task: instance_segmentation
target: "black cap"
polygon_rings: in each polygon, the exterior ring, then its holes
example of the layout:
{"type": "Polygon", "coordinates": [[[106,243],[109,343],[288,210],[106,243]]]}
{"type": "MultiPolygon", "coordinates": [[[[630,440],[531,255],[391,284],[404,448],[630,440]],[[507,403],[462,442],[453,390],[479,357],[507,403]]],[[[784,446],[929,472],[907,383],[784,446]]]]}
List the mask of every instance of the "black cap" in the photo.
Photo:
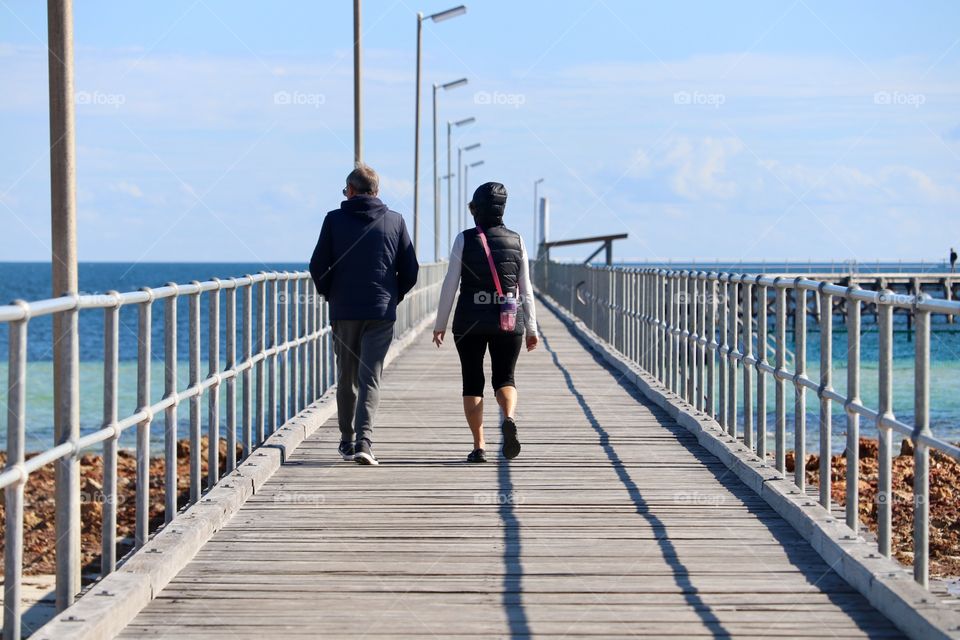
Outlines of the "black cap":
{"type": "Polygon", "coordinates": [[[472,203],[477,207],[481,209],[485,209],[499,206],[501,213],[507,202],[507,192],[505,187],[502,183],[494,182],[486,182],[478,187],[475,191],[472,198],[472,203]]]}

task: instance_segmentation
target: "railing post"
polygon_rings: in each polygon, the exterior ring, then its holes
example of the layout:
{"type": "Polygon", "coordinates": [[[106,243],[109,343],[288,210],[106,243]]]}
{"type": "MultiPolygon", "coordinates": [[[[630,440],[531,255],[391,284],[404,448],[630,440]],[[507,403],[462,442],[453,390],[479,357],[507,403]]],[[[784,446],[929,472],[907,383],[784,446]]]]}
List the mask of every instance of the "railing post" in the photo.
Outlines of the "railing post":
{"type": "Polygon", "coordinates": [[[846,412],[846,465],[845,508],[846,524],[857,535],[859,531],[859,434],[860,416],[852,407],[860,403],[860,344],[861,322],[861,302],[853,298],[853,293],[860,287],[854,284],[849,287],[845,303],[847,308],[847,400],[845,408],[846,412]]]}
{"type": "MultiPolygon", "coordinates": [[[[102,465],[103,482],[102,486],[103,500],[101,526],[101,576],[106,576],[116,569],[117,495],[118,491],[117,470],[118,442],[120,433],[116,428],[118,417],[119,349],[119,315],[120,309],[119,292],[111,291],[107,294],[116,298],[116,305],[104,308],[104,358],[103,381],[103,428],[114,428],[114,433],[104,441],[102,465]]],[[[96,499],[96,496],[85,496],[86,500],[96,499]]]]}
{"type": "Polygon", "coordinates": [[[270,321],[270,346],[274,350],[269,360],[268,374],[268,414],[267,418],[268,426],[268,432],[271,434],[275,432],[278,426],[277,420],[278,408],[278,323],[278,301],[279,281],[274,273],[271,279],[271,287],[270,298],[271,302],[270,321]]]}
{"type": "Polygon", "coordinates": [[[795,462],[794,479],[796,486],[803,492],[806,485],[805,481],[806,449],[805,439],[806,433],[806,388],[800,379],[806,374],[807,291],[798,285],[802,278],[798,277],[795,281],[794,297],[795,301],[795,373],[793,378],[795,401],[795,424],[794,444],[795,462]]]}
{"type": "Polygon", "coordinates": [[[256,444],[261,444],[265,438],[265,387],[264,372],[265,368],[264,355],[266,347],[266,296],[267,282],[265,272],[259,273],[263,278],[257,285],[257,290],[256,353],[260,360],[256,363],[255,387],[256,406],[255,410],[256,422],[256,444]]]}
{"type": "Polygon", "coordinates": [[[283,272],[283,291],[281,296],[280,305],[281,316],[280,321],[280,346],[282,350],[280,356],[280,407],[278,423],[278,427],[286,423],[290,416],[289,411],[290,389],[288,340],[289,336],[289,300],[290,296],[289,285],[289,272],[283,272]]]}
{"type": "Polygon", "coordinates": [[[177,307],[179,292],[178,285],[170,282],[167,286],[174,288],[174,294],[165,299],[164,326],[164,360],[165,364],[164,387],[164,398],[171,401],[165,412],[164,452],[165,468],[165,513],[164,517],[165,523],[169,523],[176,514],[178,507],[177,430],[177,406],[179,401],[177,397],[177,307]]]}
{"type": "Polygon", "coordinates": [[[774,378],[775,400],[775,459],[776,469],[785,476],[786,472],[785,458],[786,450],[786,381],[785,377],[786,351],[786,317],[787,313],[786,298],[786,290],[779,277],[775,281],[775,328],[776,364],[774,378]]]}
{"type": "Polygon", "coordinates": [[[743,380],[743,431],[744,445],[749,449],[753,449],[753,383],[752,376],[755,366],[748,361],[753,357],[753,312],[752,285],[749,280],[743,277],[741,286],[742,306],[741,312],[742,318],[742,336],[743,348],[742,352],[743,360],[742,364],[743,380]]]}
{"type": "Polygon", "coordinates": [[[668,374],[668,389],[675,393],[677,389],[678,363],[678,354],[675,329],[677,324],[677,313],[678,311],[676,297],[677,291],[676,276],[674,272],[668,272],[668,281],[667,302],[669,310],[667,328],[669,369],[668,374]]]}
{"type": "Polygon", "coordinates": [[[891,556],[892,476],[892,430],[884,424],[884,420],[893,418],[893,309],[892,298],[893,292],[885,289],[880,294],[877,305],[879,332],[878,416],[877,421],[878,439],[878,473],[877,496],[878,544],[879,552],[886,557],[891,556]]]}
{"type": "Polygon", "coordinates": [[[765,461],[767,452],[766,435],[767,398],[766,391],[766,371],[762,368],[767,365],[767,306],[768,300],[767,287],[759,284],[762,276],[757,276],[757,357],[756,414],[756,455],[765,461]]]}
{"type": "Polygon", "coordinates": [[[241,351],[242,365],[245,367],[242,374],[242,392],[241,396],[242,406],[241,418],[242,422],[242,440],[243,458],[246,459],[252,451],[252,374],[251,365],[252,335],[252,279],[249,275],[245,277],[249,282],[242,285],[242,336],[241,351]]]}
{"type": "Polygon", "coordinates": [[[707,412],[706,389],[706,375],[707,359],[709,355],[709,330],[707,324],[707,310],[709,303],[708,284],[707,273],[700,271],[698,275],[698,294],[700,298],[698,302],[698,330],[700,335],[698,341],[698,379],[697,383],[698,403],[698,411],[707,412]]]}
{"type": "Polygon", "coordinates": [[[728,344],[729,334],[728,327],[729,305],[729,274],[721,274],[719,281],[720,298],[718,302],[719,312],[719,325],[718,330],[720,343],[718,349],[718,387],[719,423],[723,430],[729,433],[728,419],[729,415],[727,405],[728,399],[727,382],[729,345],[728,344]]]}
{"type": "Polygon", "coordinates": [[[926,294],[919,294],[914,310],[916,330],[915,335],[915,398],[914,407],[915,423],[913,436],[914,454],[914,514],[913,531],[914,559],[913,568],[915,581],[924,587],[928,588],[929,558],[929,485],[930,451],[924,439],[932,436],[929,424],[930,337],[930,312],[919,307],[927,298],[926,294]]]}
{"type": "MultiPolygon", "coordinates": [[[[195,503],[200,499],[201,489],[201,398],[199,393],[195,393],[189,400],[190,442],[190,505],[195,503]]],[[[199,387],[200,379],[200,283],[195,281],[191,283],[198,289],[188,296],[189,310],[189,386],[192,394],[199,387]]]]}
{"type": "MultiPolygon", "coordinates": [[[[146,542],[149,534],[150,456],[150,436],[152,417],[152,412],[137,425],[136,444],[135,550],[141,548],[146,542]]],[[[152,307],[154,296],[152,289],[144,288],[149,299],[138,306],[137,412],[148,410],[151,405],[152,357],[152,307]]]]}
{"type": "MultiPolygon", "coordinates": [[[[299,367],[298,388],[298,413],[306,408],[307,400],[307,357],[308,344],[304,342],[298,346],[299,367]]],[[[309,321],[308,308],[305,301],[306,295],[306,280],[298,274],[296,304],[301,319],[296,337],[299,342],[308,333],[309,321]]]]}
{"type": "Polygon", "coordinates": [[[717,274],[709,273],[704,284],[704,290],[708,292],[707,308],[710,318],[707,324],[707,414],[714,419],[717,415],[717,395],[716,391],[717,373],[717,318],[717,274]]]}
{"type": "Polygon", "coordinates": [[[207,488],[211,489],[219,481],[219,406],[220,384],[219,380],[220,364],[220,290],[221,284],[219,279],[214,278],[215,288],[208,293],[208,375],[217,379],[209,389],[208,402],[208,447],[207,488]]]}
{"type": "MultiPolygon", "coordinates": [[[[23,472],[18,480],[4,489],[5,508],[4,519],[4,595],[3,640],[21,640],[21,610],[24,533],[24,487],[27,477],[23,472]]],[[[7,387],[7,416],[6,460],[5,469],[21,468],[25,460],[26,420],[27,346],[27,333],[29,318],[29,309],[24,301],[16,301],[16,305],[24,309],[25,318],[9,323],[7,387]]]]}
{"type": "Polygon", "coordinates": [[[819,472],[820,476],[819,491],[820,504],[826,509],[830,511],[832,483],[831,479],[832,427],[831,401],[826,394],[833,391],[832,382],[833,337],[832,306],[832,295],[824,291],[825,282],[819,285],[820,309],[820,382],[818,393],[820,400],[819,432],[820,450],[819,472]]]}
{"type": "Polygon", "coordinates": [[[727,304],[729,309],[728,324],[729,347],[728,352],[728,372],[727,377],[728,393],[727,412],[728,410],[727,427],[728,432],[734,439],[738,436],[737,413],[737,371],[739,351],[738,346],[738,283],[731,273],[728,283],[728,297],[727,304]]]}
{"type": "Polygon", "coordinates": [[[236,440],[237,430],[236,410],[237,400],[236,389],[237,385],[236,360],[236,279],[232,279],[230,286],[225,291],[225,328],[226,332],[225,341],[225,368],[231,374],[227,380],[226,395],[226,472],[229,473],[235,469],[237,464],[236,440]]]}

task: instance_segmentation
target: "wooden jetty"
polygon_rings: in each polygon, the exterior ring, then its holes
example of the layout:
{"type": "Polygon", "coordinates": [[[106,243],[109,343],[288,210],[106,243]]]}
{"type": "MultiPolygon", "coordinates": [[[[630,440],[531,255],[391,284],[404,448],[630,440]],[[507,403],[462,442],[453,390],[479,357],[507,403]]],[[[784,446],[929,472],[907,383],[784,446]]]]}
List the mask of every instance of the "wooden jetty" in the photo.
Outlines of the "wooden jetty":
{"type": "Polygon", "coordinates": [[[374,446],[381,466],[361,467],[337,457],[338,432],[333,419],[306,441],[123,632],[122,638],[427,637],[666,637],[899,637],[899,631],[823,561],[805,540],[683,428],[621,380],[545,309],[542,348],[521,357],[518,369],[522,454],[510,464],[497,458],[497,414],[492,401],[486,407],[489,464],[466,465],[471,440],[460,411],[458,362],[452,343],[437,351],[425,335],[387,369],[374,446]]]}

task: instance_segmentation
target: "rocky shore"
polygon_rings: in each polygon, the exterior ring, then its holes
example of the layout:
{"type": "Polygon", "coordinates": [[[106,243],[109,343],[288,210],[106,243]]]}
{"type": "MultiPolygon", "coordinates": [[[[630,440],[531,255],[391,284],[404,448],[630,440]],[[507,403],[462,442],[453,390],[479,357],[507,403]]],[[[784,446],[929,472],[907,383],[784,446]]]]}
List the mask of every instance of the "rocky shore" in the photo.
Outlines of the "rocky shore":
{"type": "MultiPolygon", "coordinates": [[[[54,465],[50,464],[33,473],[25,489],[24,528],[24,575],[50,574],[55,572],[54,541],[55,492],[54,465]]],[[[101,455],[88,452],[81,457],[81,474],[82,562],[85,573],[98,573],[101,551],[101,524],[104,498],[101,455]]],[[[136,479],[135,456],[132,451],[121,450],[118,455],[118,496],[117,517],[118,558],[132,549],[135,526],[135,499],[136,479]]],[[[151,532],[164,522],[164,486],[165,460],[159,456],[150,460],[150,498],[149,519],[151,532]]],[[[187,504],[189,497],[189,464],[190,444],[188,440],[179,440],[178,445],[178,508],[187,504]]],[[[220,440],[219,468],[222,474],[226,466],[226,441],[220,440]]],[[[202,471],[205,478],[207,466],[207,438],[202,438],[202,471]]],[[[0,534],[2,534],[5,511],[0,491],[0,534]]],[[[5,463],[5,453],[0,452],[0,464],[5,463]]],[[[238,460],[241,449],[237,448],[238,460]]]]}
{"type": "MultiPolygon", "coordinates": [[[[929,483],[930,531],[930,576],[949,577],[960,576],[960,472],[960,464],[941,453],[931,450],[929,483]]],[[[897,559],[904,565],[913,566],[913,498],[914,464],[912,443],[906,439],[899,443],[899,455],[895,449],[892,467],[892,550],[897,559]]],[[[859,512],[861,521],[870,532],[877,534],[878,441],[861,437],[859,444],[859,512]]],[[[845,505],[847,459],[844,455],[831,456],[831,495],[836,504],[845,505]]],[[[819,486],[819,455],[809,455],[805,460],[806,479],[809,484],[819,486]]],[[[787,471],[793,473],[795,464],[794,455],[791,451],[787,456],[787,471]]]]}

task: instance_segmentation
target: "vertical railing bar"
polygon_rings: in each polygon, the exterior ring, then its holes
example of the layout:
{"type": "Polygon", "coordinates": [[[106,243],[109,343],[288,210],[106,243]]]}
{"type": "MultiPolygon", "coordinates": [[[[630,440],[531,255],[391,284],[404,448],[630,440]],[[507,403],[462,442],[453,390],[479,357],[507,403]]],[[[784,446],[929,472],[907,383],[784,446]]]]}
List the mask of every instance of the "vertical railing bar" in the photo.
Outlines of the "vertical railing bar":
{"type": "Polygon", "coordinates": [[[861,303],[851,295],[860,287],[854,283],[848,289],[848,294],[844,303],[847,309],[847,363],[846,444],[845,513],[847,526],[857,535],[859,531],[859,437],[860,415],[851,407],[860,402],[861,303]]]}
{"type": "MultiPolygon", "coordinates": [[[[4,489],[4,595],[3,640],[20,640],[24,534],[24,489],[27,478],[26,473],[21,473],[22,477],[4,489]]],[[[24,310],[24,319],[10,322],[8,327],[7,416],[6,460],[5,469],[22,468],[25,460],[26,425],[27,344],[28,334],[29,308],[24,300],[13,302],[24,310]]]]}
{"type": "Polygon", "coordinates": [[[795,318],[795,373],[793,379],[795,403],[794,430],[794,458],[795,462],[794,477],[795,484],[801,491],[805,491],[806,457],[806,387],[802,384],[801,379],[806,373],[807,309],[807,291],[799,286],[799,282],[802,278],[798,277],[795,282],[794,294],[795,306],[794,310],[795,318]]]}
{"type": "Polygon", "coordinates": [[[717,339],[717,279],[715,273],[710,273],[706,282],[709,297],[708,304],[709,319],[707,329],[708,333],[707,354],[707,413],[712,418],[717,417],[717,407],[716,392],[717,376],[716,365],[718,344],[717,339]]]}
{"type": "Polygon", "coordinates": [[[234,280],[232,285],[225,290],[225,366],[226,370],[235,372],[227,379],[226,394],[226,473],[232,472],[237,467],[236,437],[237,433],[236,406],[236,396],[237,378],[235,374],[236,364],[236,285],[234,280]]]}
{"type": "MultiPolygon", "coordinates": [[[[266,435],[265,430],[265,382],[264,378],[265,370],[264,354],[266,347],[266,296],[267,282],[265,278],[256,286],[257,295],[256,350],[257,356],[261,358],[256,364],[255,385],[256,408],[255,412],[256,432],[255,437],[258,445],[264,441],[266,435]]],[[[264,271],[260,273],[265,277],[264,271]]]]}
{"type": "Polygon", "coordinates": [[[819,499],[822,506],[829,511],[831,507],[832,477],[831,457],[832,451],[832,403],[826,393],[833,391],[832,382],[833,336],[832,307],[833,296],[822,289],[825,283],[821,283],[819,292],[820,304],[820,381],[818,392],[820,400],[819,433],[820,448],[819,476],[819,499]]]}
{"type": "MultiPolygon", "coordinates": [[[[139,549],[146,543],[149,532],[150,486],[150,459],[152,412],[148,412],[148,417],[137,424],[136,439],[136,486],[135,509],[135,549],[139,549]]],[[[151,289],[145,288],[149,299],[138,306],[137,404],[138,412],[146,410],[151,406],[152,360],[152,307],[154,295],[151,289]]]]}
{"type": "MultiPolygon", "coordinates": [[[[190,504],[194,504],[199,500],[202,488],[201,471],[201,409],[202,399],[199,393],[191,396],[189,400],[190,444],[190,459],[189,463],[190,483],[190,504]]],[[[188,295],[189,312],[188,316],[189,328],[189,388],[196,388],[200,383],[200,297],[199,282],[194,281],[192,284],[197,287],[197,291],[188,295]]]]}
{"type": "MultiPolygon", "coordinates": [[[[929,585],[929,488],[930,450],[924,439],[932,436],[929,424],[930,374],[930,312],[922,309],[917,305],[914,310],[916,330],[915,337],[915,397],[914,408],[915,422],[913,438],[914,454],[914,509],[913,536],[914,556],[913,571],[915,581],[925,588],[929,585]]],[[[918,303],[927,297],[925,293],[921,295],[918,303]]]]}
{"type": "Polygon", "coordinates": [[[270,345],[274,353],[270,356],[268,372],[268,414],[267,418],[268,426],[268,433],[273,434],[277,428],[278,396],[278,375],[277,366],[279,354],[277,350],[278,346],[278,301],[279,281],[275,276],[271,279],[270,296],[270,345]]]}
{"type": "Polygon", "coordinates": [[[719,345],[717,354],[718,358],[718,387],[719,423],[723,430],[729,432],[728,419],[729,413],[727,408],[728,398],[727,384],[728,372],[728,361],[727,354],[729,350],[728,340],[729,336],[728,324],[729,308],[729,274],[721,274],[719,282],[719,297],[718,301],[719,321],[718,333],[719,345]]]}
{"type": "Polygon", "coordinates": [[[775,400],[775,464],[778,471],[785,476],[786,472],[785,456],[786,452],[786,381],[783,377],[786,373],[785,369],[786,359],[786,318],[787,312],[785,288],[779,285],[781,278],[775,278],[775,316],[776,372],[774,378],[775,400]]]}
{"type": "Polygon", "coordinates": [[[892,430],[883,424],[883,419],[893,419],[893,307],[891,303],[892,292],[884,288],[877,302],[878,323],[879,327],[878,400],[877,428],[879,441],[878,446],[878,473],[877,496],[878,546],[880,554],[889,558],[891,554],[892,515],[891,492],[892,476],[892,430]]]}
{"type": "MultiPolygon", "coordinates": [[[[164,473],[165,497],[165,523],[169,523],[176,514],[178,507],[177,430],[177,407],[178,403],[175,399],[165,412],[164,453],[165,466],[164,473]]],[[[177,394],[177,306],[179,295],[179,287],[174,283],[167,284],[174,289],[174,294],[165,300],[164,327],[164,350],[165,372],[164,378],[165,398],[175,398],[177,394]]]]}
{"type": "MultiPolygon", "coordinates": [[[[766,460],[767,446],[766,419],[767,415],[766,372],[762,367],[767,364],[767,307],[768,301],[767,286],[757,285],[757,352],[756,356],[758,361],[757,367],[756,412],[756,453],[762,460],[766,460]]],[[[758,275],[757,282],[761,279],[758,275]]]]}
{"type": "Polygon", "coordinates": [[[749,280],[743,278],[741,288],[742,342],[743,346],[742,353],[744,360],[742,364],[743,388],[742,394],[743,400],[743,432],[744,446],[749,449],[753,449],[753,382],[752,377],[755,367],[746,361],[753,356],[753,304],[752,285],[749,280]]]}
{"type": "MultiPolygon", "coordinates": [[[[246,459],[251,453],[253,448],[252,437],[252,371],[250,365],[252,346],[252,290],[253,286],[252,280],[242,285],[242,331],[241,356],[243,365],[241,397],[242,407],[241,415],[242,425],[242,442],[243,458],[246,459]]],[[[250,280],[250,275],[245,277],[250,280]]]]}
{"type": "Polygon", "coordinates": [[[278,427],[284,425],[289,418],[289,356],[287,345],[289,334],[289,275],[286,271],[282,273],[283,292],[280,298],[280,339],[279,346],[282,350],[280,354],[280,399],[278,427]]]}
{"type": "MultiPolygon", "coordinates": [[[[101,523],[101,576],[105,576],[116,570],[117,548],[116,542],[117,532],[117,495],[118,491],[117,466],[119,432],[115,428],[118,418],[119,350],[119,292],[111,291],[106,295],[115,297],[116,305],[104,308],[104,358],[103,381],[103,428],[114,427],[114,434],[103,442],[102,476],[103,480],[102,487],[103,500],[101,523]]],[[[86,496],[86,500],[95,499],[95,496],[86,496]]]]}
{"type": "Polygon", "coordinates": [[[737,394],[738,362],[737,358],[739,354],[738,343],[738,284],[731,273],[728,283],[728,297],[727,304],[729,308],[728,325],[729,346],[728,353],[728,372],[727,377],[728,393],[727,412],[728,410],[727,427],[728,433],[736,439],[738,435],[737,414],[737,394]]]}
{"type": "Polygon", "coordinates": [[[212,489],[219,479],[220,387],[220,296],[221,284],[220,280],[215,278],[216,287],[208,293],[208,374],[216,380],[209,390],[208,401],[208,443],[207,488],[212,489]]]}
{"type": "MultiPolygon", "coordinates": [[[[307,356],[308,346],[306,342],[297,348],[300,362],[299,367],[299,376],[298,403],[299,411],[303,411],[306,407],[307,403],[307,356]]],[[[302,340],[309,332],[309,321],[308,308],[305,301],[306,297],[306,280],[302,277],[298,277],[297,296],[297,307],[301,316],[300,328],[297,334],[297,339],[302,340]]]]}

